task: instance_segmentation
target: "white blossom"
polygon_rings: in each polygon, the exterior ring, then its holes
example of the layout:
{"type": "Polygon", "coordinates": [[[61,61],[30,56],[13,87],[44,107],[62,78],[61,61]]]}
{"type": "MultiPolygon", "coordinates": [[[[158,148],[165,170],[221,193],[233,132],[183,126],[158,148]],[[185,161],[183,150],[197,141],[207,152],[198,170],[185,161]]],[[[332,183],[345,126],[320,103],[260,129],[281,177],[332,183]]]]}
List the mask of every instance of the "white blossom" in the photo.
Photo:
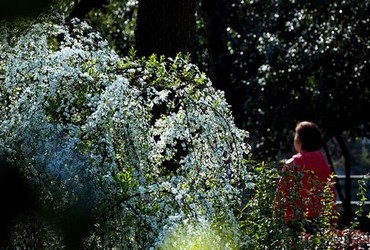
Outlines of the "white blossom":
{"type": "Polygon", "coordinates": [[[0,149],[11,153],[8,159],[20,163],[19,167],[40,190],[45,205],[53,203],[57,209],[62,210],[89,195],[89,202],[100,220],[85,242],[88,246],[98,248],[109,246],[119,249],[155,247],[172,228],[186,220],[190,221],[202,219],[211,221],[221,215],[233,221],[233,211],[238,206],[242,193],[241,186],[251,186],[243,157],[248,153],[249,145],[245,143],[248,133],[235,127],[229,107],[222,92],[215,90],[206,76],[194,65],[179,57],[163,61],[156,59],[137,59],[121,58],[110,50],[106,42],[85,23],[75,20],[71,23],[73,32],[65,25],[35,24],[26,32],[14,38],[15,44],[6,44],[2,34],[0,70],[0,100],[1,104],[0,149]],[[167,64],[177,64],[176,71],[167,64]]]}

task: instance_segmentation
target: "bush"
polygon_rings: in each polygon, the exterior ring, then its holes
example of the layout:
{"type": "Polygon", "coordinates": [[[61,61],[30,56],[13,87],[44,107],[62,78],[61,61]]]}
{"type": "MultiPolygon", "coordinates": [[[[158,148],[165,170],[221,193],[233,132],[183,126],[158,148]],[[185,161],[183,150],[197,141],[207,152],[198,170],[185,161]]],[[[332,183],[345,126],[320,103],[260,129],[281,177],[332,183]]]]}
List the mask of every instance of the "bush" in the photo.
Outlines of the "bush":
{"type": "MultiPolygon", "coordinates": [[[[338,229],[336,223],[339,219],[332,199],[331,182],[328,182],[323,192],[319,194],[321,201],[319,207],[321,216],[317,218],[313,219],[308,218],[303,210],[299,206],[294,208],[294,215],[302,217],[288,226],[284,217],[285,210],[289,208],[288,204],[297,204],[310,201],[302,201],[300,194],[300,182],[303,177],[309,173],[303,173],[297,176],[295,172],[280,172],[272,163],[256,162],[250,162],[249,169],[255,186],[254,191],[247,195],[247,202],[240,214],[239,220],[241,224],[242,245],[242,249],[365,249],[370,246],[370,237],[368,233],[362,232],[356,228],[357,224],[355,220],[350,228],[338,229]],[[285,198],[277,188],[279,179],[282,175],[286,180],[294,180],[294,184],[289,191],[290,198],[285,198]]],[[[367,184],[362,180],[360,190],[364,191],[363,189],[367,184]]],[[[361,209],[356,212],[357,216],[362,217],[361,209]]],[[[364,194],[358,193],[363,203],[364,194]]],[[[310,181],[315,182],[315,178],[309,175],[310,181]]],[[[310,191],[315,194],[315,189],[310,191]]],[[[319,187],[315,183],[314,187],[319,187]]]]}
{"type": "MultiPolygon", "coordinates": [[[[192,221],[205,220],[212,221],[221,216],[234,222],[234,210],[240,205],[241,186],[247,187],[249,183],[244,158],[250,147],[245,143],[249,133],[235,128],[229,108],[222,93],[212,88],[210,80],[183,56],[167,59],[154,56],[147,58],[136,58],[133,51],[129,57],[121,58],[109,48],[106,42],[85,23],[74,20],[65,25],[39,23],[18,32],[6,24],[1,25],[0,62],[0,114],[2,118],[0,125],[0,147],[9,162],[17,166],[38,194],[44,213],[55,215],[56,225],[70,223],[84,211],[90,211],[94,219],[92,228],[84,239],[85,246],[92,248],[140,249],[158,245],[168,232],[187,219],[192,221]]],[[[56,227],[54,233],[29,237],[23,235],[24,239],[45,237],[44,242],[46,246],[52,244],[47,235],[56,235],[61,228],[56,227]]],[[[15,236],[10,243],[16,245],[20,238],[15,236]]],[[[16,228],[27,227],[27,223],[20,223],[16,228]]],[[[40,226],[50,222],[43,220],[40,226]]],[[[69,224],[62,228],[73,228],[69,224]]]]}

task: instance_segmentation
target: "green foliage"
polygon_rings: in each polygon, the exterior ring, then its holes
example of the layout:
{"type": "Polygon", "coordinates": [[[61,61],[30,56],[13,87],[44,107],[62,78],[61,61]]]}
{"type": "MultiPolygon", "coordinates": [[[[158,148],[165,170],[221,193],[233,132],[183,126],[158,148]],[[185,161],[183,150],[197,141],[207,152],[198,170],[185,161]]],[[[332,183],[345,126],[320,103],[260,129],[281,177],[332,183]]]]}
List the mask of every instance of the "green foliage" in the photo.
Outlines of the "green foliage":
{"type": "Polygon", "coordinates": [[[364,208],[365,202],[369,199],[367,199],[366,195],[368,191],[367,186],[368,188],[369,180],[369,174],[365,175],[364,175],[362,179],[358,180],[358,190],[356,195],[359,202],[357,208],[355,212],[355,216],[354,221],[351,225],[351,228],[354,229],[358,227],[359,225],[359,220],[364,214],[364,208]]]}
{"type": "Polygon", "coordinates": [[[115,50],[118,54],[123,55],[127,55],[130,49],[134,44],[134,33],[136,24],[137,8],[138,0],[112,0],[108,6],[104,9],[94,10],[89,13],[85,20],[93,25],[108,41],[111,48],[115,50]]]}
{"type": "Polygon", "coordinates": [[[257,247],[263,248],[269,246],[273,247],[279,244],[279,236],[281,241],[284,236],[281,231],[283,223],[282,220],[274,220],[274,213],[273,206],[275,198],[275,194],[279,175],[277,169],[273,168],[269,165],[262,162],[260,163],[254,162],[254,164],[251,163],[250,172],[254,181],[254,192],[249,194],[248,195],[247,202],[240,215],[241,229],[245,237],[244,242],[245,249],[257,247]]]}
{"type": "Polygon", "coordinates": [[[290,132],[297,121],[304,120],[313,120],[320,124],[327,137],[347,131],[353,136],[368,136],[369,119],[362,115],[369,107],[370,92],[367,83],[369,79],[369,63],[367,57],[369,50],[368,37],[370,33],[368,14],[370,1],[355,2],[351,1],[272,1],[228,1],[230,25],[227,32],[229,49],[233,64],[232,82],[245,90],[245,128],[253,133],[253,154],[261,159],[269,156],[275,157],[279,151],[289,151],[291,143],[290,132]]]}

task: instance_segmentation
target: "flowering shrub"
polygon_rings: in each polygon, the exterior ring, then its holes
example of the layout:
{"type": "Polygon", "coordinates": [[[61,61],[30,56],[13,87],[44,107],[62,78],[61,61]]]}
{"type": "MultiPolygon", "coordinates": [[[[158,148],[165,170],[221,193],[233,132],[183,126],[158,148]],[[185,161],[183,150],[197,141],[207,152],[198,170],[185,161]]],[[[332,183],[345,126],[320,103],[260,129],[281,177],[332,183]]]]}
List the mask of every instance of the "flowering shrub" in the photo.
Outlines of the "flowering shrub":
{"type": "MultiPolygon", "coordinates": [[[[0,62],[0,149],[9,162],[13,162],[30,181],[38,194],[42,207],[61,215],[75,207],[82,207],[84,212],[93,214],[95,224],[83,243],[90,248],[109,248],[131,249],[155,247],[183,221],[213,220],[219,217],[234,221],[234,208],[239,207],[242,188],[249,184],[244,158],[249,149],[247,142],[248,133],[235,127],[227,104],[222,93],[212,88],[209,79],[185,58],[180,55],[172,59],[153,57],[140,59],[132,55],[125,58],[120,57],[109,48],[106,42],[85,23],[74,20],[65,25],[37,24],[16,33],[5,24],[1,25],[0,62]]],[[[34,238],[44,237],[44,245],[53,244],[61,238],[54,232],[26,237],[32,230],[23,222],[14,227],[25,232],[21,239],[14,236],[10,244],[16,245],[18,240],[25,244],[34,238]],[[47,237],[53,235],[54,242],[47,237]]]]}

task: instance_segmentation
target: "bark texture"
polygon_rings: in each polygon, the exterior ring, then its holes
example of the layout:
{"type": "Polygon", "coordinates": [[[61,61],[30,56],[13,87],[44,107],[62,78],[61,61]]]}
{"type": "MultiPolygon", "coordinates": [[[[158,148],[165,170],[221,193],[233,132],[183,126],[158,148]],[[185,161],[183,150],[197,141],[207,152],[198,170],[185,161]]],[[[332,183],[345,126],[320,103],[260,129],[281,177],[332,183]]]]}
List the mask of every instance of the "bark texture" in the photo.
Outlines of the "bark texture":
{"type": "Polygon", "coordinates": [[[173,57],[179,52],[186,53],[192,53],[193,51],[195,30],[195,0],[139,0],[137,22],[135,34],[136,46],[137,54],[140,56],[149,56],[153,54],[163,55],[173,57]]]}

